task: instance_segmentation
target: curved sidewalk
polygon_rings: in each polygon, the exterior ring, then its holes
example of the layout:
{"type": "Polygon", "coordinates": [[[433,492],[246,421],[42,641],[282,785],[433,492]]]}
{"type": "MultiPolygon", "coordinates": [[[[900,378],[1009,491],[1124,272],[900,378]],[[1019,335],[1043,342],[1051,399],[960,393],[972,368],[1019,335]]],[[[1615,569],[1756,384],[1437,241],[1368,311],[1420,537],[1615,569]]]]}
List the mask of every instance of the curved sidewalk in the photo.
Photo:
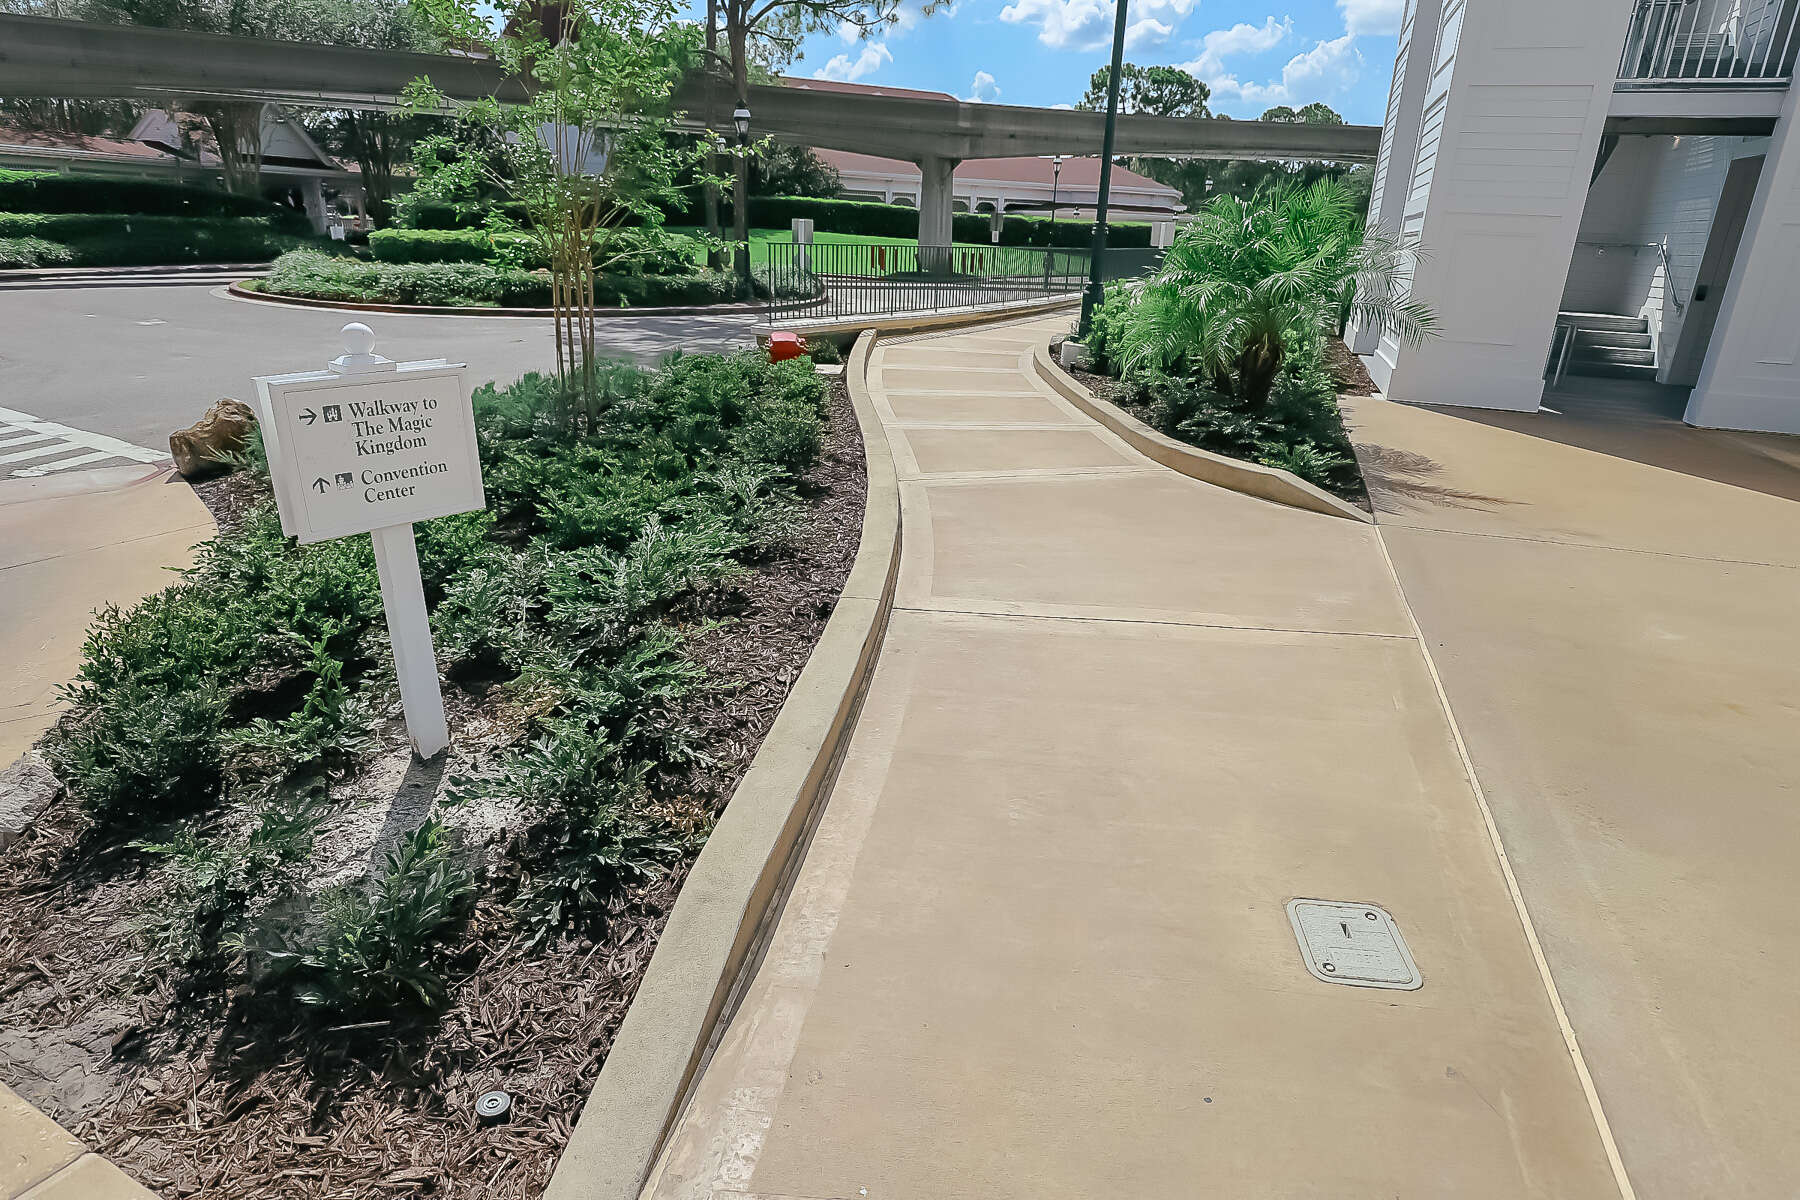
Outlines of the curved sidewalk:
{"type": "Polygon", "coordinates": [[[1414,625],[1372,527],[1275,505],[1181,477],[1144,459],[1049,390],[1030,372],[1030,352],[1067,322],[1060,317],[878,346],[869,379],[902,479],[902,569],[890,627],[843,765],[767,949],[669,1141],[645,1194],[687,1200],[1088,1198],[1105,1196],[1607,1198],[1620,1190],[1414,625]],[[1298,896],[1383,905],[1397,919],[1425,981],[1416,992],[1357,988],[1315,980],[1302,962],[1284,905],[1298,896]]]}

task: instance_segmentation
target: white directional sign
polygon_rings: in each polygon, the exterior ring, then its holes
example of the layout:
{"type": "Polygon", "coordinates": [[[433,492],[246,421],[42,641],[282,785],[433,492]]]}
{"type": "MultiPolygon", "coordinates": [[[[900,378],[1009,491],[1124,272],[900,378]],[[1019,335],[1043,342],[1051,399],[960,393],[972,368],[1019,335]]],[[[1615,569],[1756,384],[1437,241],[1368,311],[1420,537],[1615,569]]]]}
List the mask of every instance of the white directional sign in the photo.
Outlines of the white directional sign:
{"type": "Polygon", "coordinates": [[[308,543],[485,507],[471,404],[463,366],[436,362],[393,364],[389,371],[352,374],[321,372],[258,378],[264,436],[284,532],[308,543]]]}
{"type": "Polygon", "coordinates": [[[346,352],[325,371],[257,378],[263,439],[284,532],[305,544],[365,532],[371,534],[407,726],[417,754],[428,759],[448,746],[448,734],[411,523],[486,507],[465,366],[442,362],[394,363],[373,353],[375,338],[367,326],[355,322],[343,328],[346,352]]]}

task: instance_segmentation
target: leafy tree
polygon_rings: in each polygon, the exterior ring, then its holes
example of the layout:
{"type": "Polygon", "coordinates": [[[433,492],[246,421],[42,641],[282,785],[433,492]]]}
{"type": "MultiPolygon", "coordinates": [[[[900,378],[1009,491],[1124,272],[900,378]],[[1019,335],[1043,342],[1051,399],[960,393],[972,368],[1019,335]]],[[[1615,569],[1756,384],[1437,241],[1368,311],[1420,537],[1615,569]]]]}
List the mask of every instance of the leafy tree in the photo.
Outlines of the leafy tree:
{"type": "MultiPolygon", "coordinates": [[[[486,0],[415,0],[436,34],[451,44],[480,48],[494,59],[503,77],[533,80],[528,101],[504,104],[495,96],[454,104],[425,79],[416,80],[407,93],[416,111],[454,111],[459,134],[423,140],[414,154],[423,171],[415,190],[455,197],[495,190],[520,203],[542,258],[550,263],[559,377],[579,404],[570,421],[595,422],[604,401],[597,373],[594,277],[596,271],[647,258],[660,247],[634,226],[660,228],[664,209],[678,201],[678,175],[697,153],[687,139],[673,138],[672,93],[699,56],[699,30],[678,21],[679,0],[564,0],[549,9],[530,0],[508,0],[497,13],[486,0]]],[[[490,212],[489,228],[504,229],[504,219],[490,212]]]]}
{"type": "Polygon", "coordinates": [[[754,161],[753,194],[834,198],[841,191],[842,183],[839,172],[809,148],[772,142],[754,161]]]}
{"type": "Polygon", "coordinates": [[[1315,341],[1346,307],[1358,321],[1414,345],[1436,330],[1436,315],[1407,291],[1408,252],[1379,232],[1367,231],[1347,189],[1336,179],[1321,179],[1304,188],[1284,181],[1246,201],[1234,196],[1215,197],[1180,234],[1125,319],[1119,358],[1128,368],[1151,367],[1199,377],[1220,394],[1236,397],[1253,411],[1266,404],[1277,376],[1292,348],[1315,341]]]}
{"type": "MultiPolygon", "coordinates": [[[[1160,65],[1145,67],[1125,62],[1120,71],[1119,112],[1166,116],[1207,117],[1210,89],[1207,84],[1178,67],[1160,65]]],[[[1105,111],[1111,70],[1108,65],[1093,72],[1087,92],[1076,108],[1094,111],[1105,111]]]]}
{"type": "MultiPolygon", "coordinates": [[[[1127,62],[1121,66],[1119,112],[1164,116],[1202,118],[1209,116],[1210,86],[1180,68],[1169,66],[1141,66],[1127,62]]],[[[1208,165],[1204,160],[1136,157],[1129,160],[1130,168],[1181,192],[1185,206],[1196,209],[1206,198],[1208,165]]],[[[1075,107],[1093,111],[1105,111],[1110,73],[1110,66],[1093,71],[1087,93],[1075,107]]]]}

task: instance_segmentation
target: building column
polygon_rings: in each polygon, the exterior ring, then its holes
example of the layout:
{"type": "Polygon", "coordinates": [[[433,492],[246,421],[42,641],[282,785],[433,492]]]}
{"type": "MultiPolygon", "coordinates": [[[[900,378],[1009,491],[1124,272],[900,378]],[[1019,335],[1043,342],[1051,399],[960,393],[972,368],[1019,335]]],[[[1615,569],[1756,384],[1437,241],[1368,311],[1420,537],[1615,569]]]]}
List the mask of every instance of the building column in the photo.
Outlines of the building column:
{"type": "Polygon", "coordinates": [[[1800,310],[1800,90],[1790,90],[1774,131],[1702,367],[1685,413],[1686,422],[1700,426],[1800,434],[1800,333],[1796,329],[1796,312],[1800,310]]]}
{"type": "Polygon", "coordinates": [[[948,246],[952,243],[953,219],[953,192],[954,172],[959,160],[938,156],[926,156],[918,161],[921,173],[921,184],[918,209],[919,213],[918,239],[920,246],[948,246]]]}
{"type": "Polygon", "coordinates": [[[309,176],[302,179],[301,188],[305,211],[315,234],[322,235],[327,232],[328,220],[321,179],[317,176],[309,176]]]}
{"type": "Polygon", "coordinates": [[[1395,400],[1533,412],[1541,405],[1545,364],[1608,110],[1631,5],[1539,0],[1448,0],[1433,57],[1412,176],[1401,218],[1402,239],[1428,255],[1409,272],[1412,295],[1436,310],[1440,333],[1417,348],[1383,337],[1368,362],[1377,383],[1395,400]]]}
{"type": "MultiPolygon", "coordinates": [[[[1417,156],[1418,142],[1442,10],[1442,0],[1406,0],[1384,125],[1379,158],[1375,168],[1367,225],[1392,239],[1401,237],[1402,217],[1417,156]]],[[[1377,349],[1378,333],[1373,327],[1356,326],[1349,331],[1350,347],[1357,354],[1370,355],[1377,349]]]]}

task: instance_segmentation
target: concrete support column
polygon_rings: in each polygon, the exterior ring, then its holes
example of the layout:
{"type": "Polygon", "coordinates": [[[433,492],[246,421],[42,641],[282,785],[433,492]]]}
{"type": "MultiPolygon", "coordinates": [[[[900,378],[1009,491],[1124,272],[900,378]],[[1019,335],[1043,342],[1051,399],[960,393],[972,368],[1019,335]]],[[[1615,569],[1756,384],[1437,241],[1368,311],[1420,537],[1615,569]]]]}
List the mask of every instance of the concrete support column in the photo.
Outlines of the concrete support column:
{"type": "Polygon", "coordinates": [[[1800,312],[1800,90],[1790,90],[1773,134],[1700,374],[1684,417],[1691,425],[1800,434],[1800,340],[1795,313],[1800,312]]]}
{"type": "Polygon", "coordinates": [[[1412,177],[1401,219],[1402,237],[1430,254],[1411,274],[1412,294],[1437,310],[1441,334],[1417,349],[1383,339],[1368,363],[1377,383],[1398,400],[1534,412],[1541,403],[1544,368],[1613,88],[1631,5],[1537,0],[1447,0],[1431,63],[1412,177]]]}
{"type": "Polygon", "coordinates": [[[918,242],[922,246],[948,246],[952,243],[953,219],[953,192],[954,172],[959,160],[937,156],[926,156],[918,162],[921,173],[919,208],[918,242]]]}
{"type": "MultiPolygon", "coordinates": [[[[1444,0],[1407,0],[1400,34],[1378,162],[1375,168],[1368,220],[1369,227],[1394,239],[1401,235],[1403,213],[1417,157],[1420,130],[1444,0]]],[[[1378,331],[1369,327],[1353,327],[1349,332],[1350,349],[1359,354],[1371,354],[1377,349],[1378,331]]]]}
{"type": "Polygon", "coordinates": [[[316,176],[304,177],[301,183],[301,189],[305,211],[315,234],[322,235],[326,233],[328,225],[328,219],[322,187],[322,180],[316,176]]]}

